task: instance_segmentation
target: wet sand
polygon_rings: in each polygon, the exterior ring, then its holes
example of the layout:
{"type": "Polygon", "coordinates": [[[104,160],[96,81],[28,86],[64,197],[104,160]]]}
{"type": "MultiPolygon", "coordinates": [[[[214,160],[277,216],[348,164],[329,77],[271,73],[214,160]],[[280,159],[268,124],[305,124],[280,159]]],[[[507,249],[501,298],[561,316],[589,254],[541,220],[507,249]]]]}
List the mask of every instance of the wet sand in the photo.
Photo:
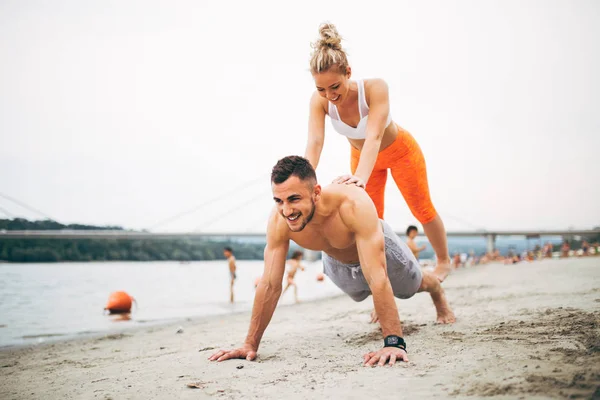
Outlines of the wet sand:
{"type": "Polygon", "coordinates": [[[453,325],[435,325],[435,311],[428,294],[418,294],[411,299],[398,302],[411,361],[391,367],[362,367],[362,354],[381,348],[382,339],[378,327],[368,323],[372,300],[356,303],[345,297],[278,308],[264,337],[257,362],[234,360],[221,363],[209,362],[207,357],[218,349],[238,346],[245,335],[249,321],[249,313],[186,320],[178,324],[136,329],[117,334],[73,340],[18,349],[5,349],[0,352],[0,399],[107,399],[290,398],[362,399],[372,397],[387,399],[408,398],[479,398],[483,397],[536,399],[549,398],[600,398],[600,257],[545,261],[507,266],[495,264],[457,271],[443,284],[457,318],[453,325]],[[199,388],[188,388],[187,383],[196,383],[199,388]],[[184,332],[176,333],[180,325],[184,332]]]}

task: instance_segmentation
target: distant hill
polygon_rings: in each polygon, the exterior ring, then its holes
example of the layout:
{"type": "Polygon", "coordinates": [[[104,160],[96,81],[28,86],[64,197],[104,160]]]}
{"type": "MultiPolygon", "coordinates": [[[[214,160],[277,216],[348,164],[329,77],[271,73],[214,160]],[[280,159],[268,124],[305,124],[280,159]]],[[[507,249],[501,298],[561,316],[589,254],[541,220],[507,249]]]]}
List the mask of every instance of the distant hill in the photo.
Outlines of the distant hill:
{"type": "MultiPolygon", "coordinates": [[[[233,247],[236,258],[241,259],[258,260],[262,259],[265,245],[264,240],[247,243],[239,241],[212,240],[208,238],[163,240],[153,239],[138,240],[134,239],[65,239],[57,238],[35,239],[24,238],[20,239],[0,239],[0,262],[50,262],[73,261],[139,261],[172,260],[184,261],[197,260],[224,260],[223,249],[226,245],[233,247]]],[[[21,218],[17,218],[12,220],[0,219],[0,230],[59,230],[63,229],[84,230],[124,230],[118,226],[96,226],[76,224],[65,225],[50,220],[30,221],[21,218]]]]}
{"type": "Polygon", "coordinates": [[[58,230],[62,229],[81,230],[123,230],[123,228],[119,226],[97,226],[77,224],[72,224],[66,225],[50,220],[45,220],[31,221],[21,218],[16,218],[14,219],[0,219],[0,230],[58,230]]]}

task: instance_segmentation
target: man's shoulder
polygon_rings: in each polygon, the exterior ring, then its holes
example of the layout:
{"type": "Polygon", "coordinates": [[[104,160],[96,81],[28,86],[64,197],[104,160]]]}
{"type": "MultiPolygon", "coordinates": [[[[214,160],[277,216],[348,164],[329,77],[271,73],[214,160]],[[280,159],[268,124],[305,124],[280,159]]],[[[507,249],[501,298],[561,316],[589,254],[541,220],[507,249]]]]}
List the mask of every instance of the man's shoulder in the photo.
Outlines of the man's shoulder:
{"type": "Polygon", "coordinates": [[[331,184],[324,188],[323,189],[323,193],[339,207],[340,212],[348,212],[363,205],[372,203],[372,201],[364,189],[354,185],[338,184],[331,184]]]}
{"type": "Polygon", "coordinates": [[[378,219],[376,208],[365,190],[354,185],[336,184],[331,184],[326,189],[333,204],[333,208],[337,208],[340,217],[342,221],[351,232],[356,232],[363,227],[371,226],[370,222],[374,224],[378,219]]]}

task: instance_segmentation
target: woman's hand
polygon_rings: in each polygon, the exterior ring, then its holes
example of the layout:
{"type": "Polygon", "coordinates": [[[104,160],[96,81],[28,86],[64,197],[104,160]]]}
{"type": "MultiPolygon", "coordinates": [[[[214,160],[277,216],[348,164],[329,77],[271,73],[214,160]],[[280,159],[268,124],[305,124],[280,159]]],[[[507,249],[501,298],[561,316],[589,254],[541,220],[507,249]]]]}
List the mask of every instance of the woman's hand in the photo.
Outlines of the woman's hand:
{"type": "Polygon", "coordinates": [[[343,184],[353,184],[364,189],[365,187],[365,182],[360,178],[356,176],[352,175],[342,175],[333,180],[332,183],[343,184]]]}

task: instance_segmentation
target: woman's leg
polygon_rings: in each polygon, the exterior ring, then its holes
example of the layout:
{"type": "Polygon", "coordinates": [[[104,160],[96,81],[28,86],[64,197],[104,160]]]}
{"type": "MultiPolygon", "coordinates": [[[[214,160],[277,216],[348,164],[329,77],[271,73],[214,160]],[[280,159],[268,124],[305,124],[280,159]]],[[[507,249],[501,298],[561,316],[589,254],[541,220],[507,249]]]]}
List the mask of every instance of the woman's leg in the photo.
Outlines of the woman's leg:
{"type": "Polygon", "coordinates": [[[392,176],[412,213],[423,226],[424,231],[430,242],[436,255],[437,261],[434,273],[440,281],[444,280],[450,271],[450,259],[445,228],[442,220],[435,209],[430,198],[425,160],[421,150],[414,138],[407,132],[403,130],[401,139],[406,150],[401,157],[390,157],[389,162],[392,176]]]}

